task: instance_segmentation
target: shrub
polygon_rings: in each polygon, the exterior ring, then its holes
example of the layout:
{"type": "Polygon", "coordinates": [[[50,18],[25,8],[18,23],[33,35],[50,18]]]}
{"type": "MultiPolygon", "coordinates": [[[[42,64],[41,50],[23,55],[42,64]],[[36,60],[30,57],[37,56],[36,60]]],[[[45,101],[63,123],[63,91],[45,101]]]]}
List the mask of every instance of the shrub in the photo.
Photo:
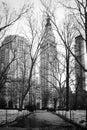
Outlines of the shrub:
{"type": "Polygon", "coordinates": [[[5,99],[1,97],[0,100],[0,109],[5,109],[7,105],[7,104],[5,99]]]}
{"type": "Polygon", "coordinates": [[[8,104],[8,108],[13,108],[13,104],[12,100],[9,100],[8,104]]]}

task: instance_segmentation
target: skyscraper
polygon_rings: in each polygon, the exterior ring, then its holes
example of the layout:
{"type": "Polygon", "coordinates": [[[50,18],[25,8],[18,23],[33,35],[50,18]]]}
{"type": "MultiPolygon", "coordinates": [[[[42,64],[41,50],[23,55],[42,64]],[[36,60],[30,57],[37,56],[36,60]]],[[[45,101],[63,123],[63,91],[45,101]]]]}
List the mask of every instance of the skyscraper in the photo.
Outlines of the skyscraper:
{"type": "MultiPolygon", "coordinates": [[[[84,71],[77,61],[75,61],[75,69],[76,81],[76,85],[77,91],[81,91],[80,92],[85,89],[85,72],[84,71]]],[[[84,40],[81,35],[80,35],[76,37],[75,40],[75,54],[79,62],[85,67],[84,53],[84,40]]]]}
{"type": "Polygon", "coordinates": [[[42,43],[40,47],[41,52],[40,61],[40,83],[41,87],[42,103],[42,107],[47,107],[47,105],[51,103],[52,105],[53,101],[54,95],[53,95],[55,90],[54,88],[54,84],[56,87],[57,83],[55,79],[56,73],[56,71],[55,73],[57,64],[56,57],[57,59],[57,53],[55,39],[52,28],[50,20],[50,17],[48,16],[46,21],[45,30],[44,38],[42,43]]]}
{"type": "Polygon", "coordinates": [[[27,83],[26,83],[28,79],[29,71],[31,63],[31,62],[29,51],[29,47],[28,49],[29,45],[27,40],[25,40],[27,39],[18,35],[10,35],[6,37],[5,38],[2,43],[2,47],[0,53],[1,54],[0,57],[0,69],[6,68],[9,64],[12,61],[12,62],[6,71],[7,73],[7,80],[5,84],[6,88],[6,95],[8,98],[8,100],[11,100],[15,103],[13,104],[20,102],[19,100],[20,100],[22,96],[21,96],[27,83]],[[15,58],[13,62],[12,60],[13,58],[14,56],[15,53],[15,58]]]}
{"type": "Polygon", "coordinates": [[[29,68],[30,61],[29,54],[29,50],[27,46],[28,45],[28,41],[23,37],[16,35],[10,35],[6,37],[5,38],[2,43],[1,53],[0,58],[0,65],[2,69],[3,65],[5,67],[9,64],[14,56],[15,53],[16,58],[17,59],[13,61],[9,67],[10,67],[9,70],[9,71],[13,71],[13,74],[12,72],[8,74],[11,76],[15,78],[18,76],[20,77],[21,75],[21,71],[20,69],[23,65],[23,60],[24,60],[28,59],[26,64],[28,67],[29,68]],[[18,61],[18,65],[17,63],[18,61]],[[17,72],[18,70],[18,74],[17,72]]]}

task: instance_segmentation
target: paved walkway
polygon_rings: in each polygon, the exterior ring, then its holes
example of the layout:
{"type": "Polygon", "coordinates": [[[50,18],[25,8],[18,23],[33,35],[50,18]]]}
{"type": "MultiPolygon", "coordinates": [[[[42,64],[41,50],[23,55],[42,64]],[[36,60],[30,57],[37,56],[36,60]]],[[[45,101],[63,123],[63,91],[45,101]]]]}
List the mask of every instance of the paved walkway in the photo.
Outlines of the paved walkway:
{"type": "Polygon", "coordinates": [[[18,122],[13,123],[11,126],[17,127],[17,129],[16,128],[12,129],[14,128],[10,129],[0,129],[0,130],[26,130],[24,129],[32,130],[59,130],[57,129],[61,130],[59,129],[64,130],[68,130],[70,127],[70,130],[74,130],[73,129],[72,125],[68,123],[56,115],[53,114],[49,112],[43,111],[36,111],[38,112],[34,112],[30,114],[30,115],[23,119],[18,120],[18,122]],[[21,129],[22,127],[23,129],[21,129]]]}
{"type": "Polygon", "coordinates": [[[54,125],[61,126],[71,125],[67,123],[64,121],[64,120],[57,116],[49,112],[44,112],[40,111],[42,112],[37,112],[33,113],[25,119],[25,122],[30,122],[25,125],[29,125],[33,127],[36,126],[38,126],[43,125],[41,126],[45,125],[49,125],[54,126],[54,125]]]}
{"type": "Polygon", "coordinates": [[[26,128],[21,128],[13,127],[9,127],[7,128],[0,128],[0,130],[26,130],[26,128]]]}

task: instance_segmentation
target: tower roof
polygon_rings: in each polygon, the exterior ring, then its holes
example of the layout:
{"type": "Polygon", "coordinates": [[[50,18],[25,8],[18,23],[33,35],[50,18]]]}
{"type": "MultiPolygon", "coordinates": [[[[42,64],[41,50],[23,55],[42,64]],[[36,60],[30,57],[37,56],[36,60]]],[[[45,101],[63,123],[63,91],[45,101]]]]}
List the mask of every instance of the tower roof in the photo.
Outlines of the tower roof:
{"type": "Polygon", "coordinates": [[[46,27],[51,26],[50,19],[50,17],[47,13],[46,25],[46,27]]]}

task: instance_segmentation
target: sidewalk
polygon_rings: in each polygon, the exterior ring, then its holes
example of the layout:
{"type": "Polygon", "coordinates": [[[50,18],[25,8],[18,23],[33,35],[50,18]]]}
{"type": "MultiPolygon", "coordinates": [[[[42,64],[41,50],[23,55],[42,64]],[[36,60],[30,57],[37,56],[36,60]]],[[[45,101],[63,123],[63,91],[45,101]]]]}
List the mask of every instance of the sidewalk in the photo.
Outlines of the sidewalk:
{"type": "MultiPolygon", "coordinates": [[[[67,130],[69,128],[72,130],[73,130],[73,125],[66,121],[60,117],[50,112],[42,111],[35,111],[37,112],[33,112],[27,116],[24,117],[20,119],[16,122],[8,126],[11,127],[15,127],[19,128],[17,127],[21,128],[20,127],[29,130],[56,130],[60,129],[63,130],[67,130]]],[[[14,130],[13,128],[12,130],[14,130]]],[[[16,130],[18,129],[14,129],[16,130]]]]}
{"type": "Polygon", "coordinates": [[[83,126],[78,125],[76,122],[74,122],[68,118],[63,115],[63,112],[62,114],[60,113],[61,114],[57,113],[53,113],[45,111],[35,111],[37,112],[28,113],[30,114],[26,116],[22,116],[12,123],[8,124],[8,127],[6,128],[0,128],[0,130],[56,130],[60,129],[63,130],[67,130],[69,128],[70,130],[74,130],[74,128],[80,128],[80,130],[86,130],[87,128],[83,126]]]}

